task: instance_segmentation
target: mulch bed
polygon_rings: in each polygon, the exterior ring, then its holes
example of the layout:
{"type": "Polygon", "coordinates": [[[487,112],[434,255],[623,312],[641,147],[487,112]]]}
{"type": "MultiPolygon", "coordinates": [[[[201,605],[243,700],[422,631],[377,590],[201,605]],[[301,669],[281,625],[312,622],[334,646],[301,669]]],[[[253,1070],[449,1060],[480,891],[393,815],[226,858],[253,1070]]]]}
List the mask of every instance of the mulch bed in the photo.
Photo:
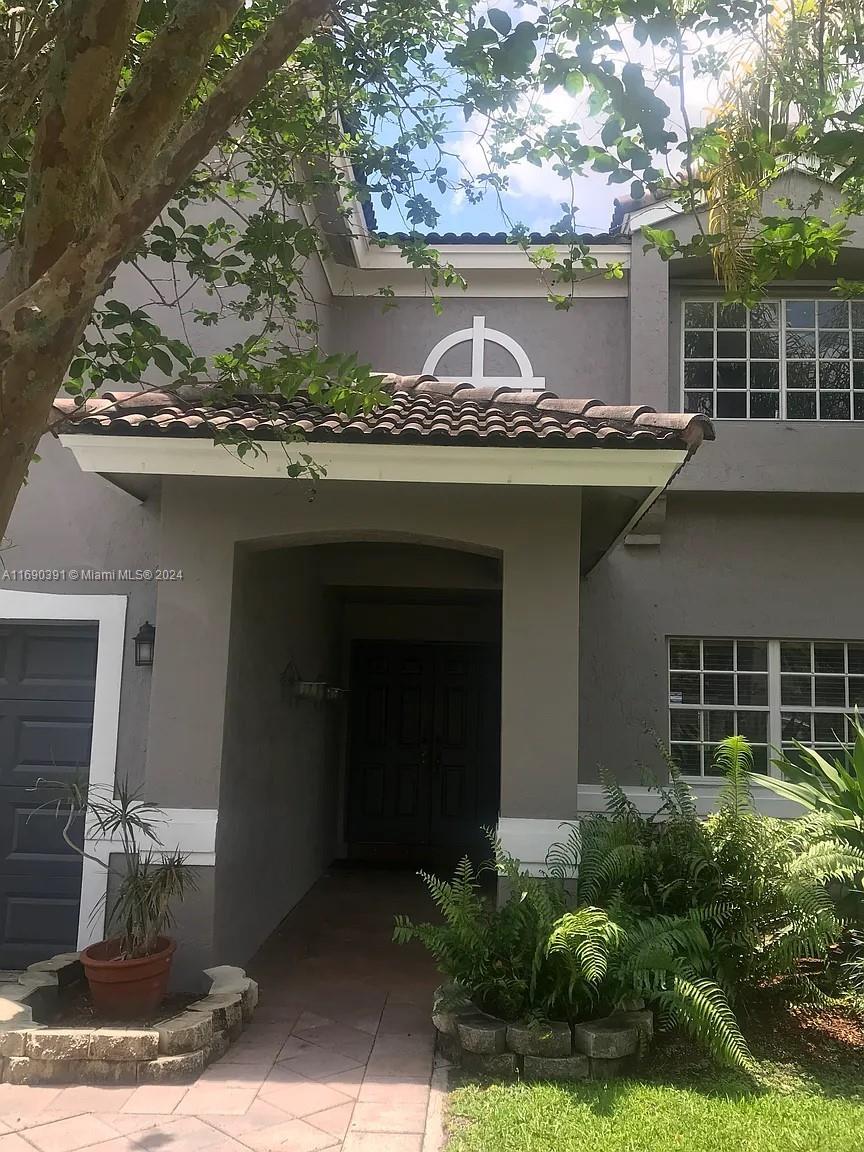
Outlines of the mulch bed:
{"type": "Polygon", "coordinates": [[[114,1019],[98,1014],[92,1002],[86,982],[81,981],[72,985],[62,993],[59,999],[60,1009],[50,1022],[52,1027],[66,1028],[133,1027],[148,1028],[185,1011],[189,1004],[201,999],[201,993],[170,996],[151,1014],[133,1019],[114,1019]]]}
{"type": "Polygon", "coordinates": [[[854,1007],[842,1004],[795,1006],[770,1001],[753,1008],[743,1022],[743,1029],[757,1056],[773,1060],[812,1062],[848,1058],[864,1061],[864,1018],[854,1007]]]}
{"type": "MultiPolygon", "coordinates": [[[[759,1078],[763,1084],[785,1091],[797,1091],[806,1083],[811,1089],[831,1093],[864,1092],[864,1007],[854,1002],[835,1001],[827,1005],[788,1005],[776,996],[768,996],[746,1006],[739,1006],[736,1014],[742,1031],[760,1067],[759,1078]]],[[[718,1066],[702,1047],[677,1029],[657,1036],[652,1059],[645,1065],[645,1076],[656,1081],[710,1089],[717,1079],[718,1066]]],[[[749,1079],[742,1076],[742,1091],[749,1079]]]]}

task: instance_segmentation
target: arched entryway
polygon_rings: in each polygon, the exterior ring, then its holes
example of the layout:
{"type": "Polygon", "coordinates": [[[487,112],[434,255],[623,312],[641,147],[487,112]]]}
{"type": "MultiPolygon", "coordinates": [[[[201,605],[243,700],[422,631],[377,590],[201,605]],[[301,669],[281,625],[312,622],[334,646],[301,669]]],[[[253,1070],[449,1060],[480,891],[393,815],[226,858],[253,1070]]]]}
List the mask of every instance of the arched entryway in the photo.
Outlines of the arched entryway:
{"type": "Polygon", "coordinates": [[[216,868],[217,947],[220,957],[238,955],[288,912],[333,861],[449,871],[466,851],[479,860],[489,854],[484,830],[497,824],[500,797],[501,563],[499,556],[423,541],[388,538],[274,542],[238,549],[235,565],[216,868]]]}

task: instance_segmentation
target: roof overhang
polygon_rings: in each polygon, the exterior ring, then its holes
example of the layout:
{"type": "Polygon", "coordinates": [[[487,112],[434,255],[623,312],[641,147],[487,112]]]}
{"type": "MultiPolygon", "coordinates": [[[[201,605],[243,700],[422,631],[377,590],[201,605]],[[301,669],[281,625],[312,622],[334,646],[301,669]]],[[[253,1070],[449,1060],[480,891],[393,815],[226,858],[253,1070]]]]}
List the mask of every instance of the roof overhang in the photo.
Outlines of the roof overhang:
{"type": "Polygon", "coordinates": [[[303,455],[324,471],[324,482],[329,480],[370,482],[636,488],[662,491],[688,458],[686,449],[507,447],[454,445],[309,442],[290,444],[259,442],[260,453],[240,456],[233,450],[207,439],[71,433],[60,434],[61,443],[72,451],[82,471],[120,476],[215,476],[243,478],[287,478],[286,465],[303,455]]]}

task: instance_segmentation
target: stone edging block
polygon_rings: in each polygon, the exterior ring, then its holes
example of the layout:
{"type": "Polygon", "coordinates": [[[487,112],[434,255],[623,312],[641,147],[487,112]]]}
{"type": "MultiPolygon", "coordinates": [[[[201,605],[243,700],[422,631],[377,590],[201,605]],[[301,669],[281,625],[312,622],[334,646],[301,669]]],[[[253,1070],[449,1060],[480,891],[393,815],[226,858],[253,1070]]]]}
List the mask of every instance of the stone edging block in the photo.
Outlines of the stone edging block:
{"type": "Polygon", "coordinates": [[[464,1051],[482,1055],[503,1054],[507,1049],[507,1026],[505,1022],[477,1012],[477,1014],[460,1018],[457,1023],[457,1033],[459,1041],[464,1051]]]}
{"type": "Polygon", "coordinates": [[[653,1012],[643,1006],[618,1011],[606,1017],[573,1025],[563,1022],[508,1023],[479,1011],[455,985],[440,987],[435,993],[432,1019],[436,1030],[436,1044],[441,1055],[468,1073],[494,1079],[511,1079],[519,1075],[528,1080],[610,1080],[628,1072],[639,1057],[645,1055],[653,1037],[654,1021],[653,1012]]]}
{"type": "Polygon", "coordinates": [[[77,953],[67,953],[30,966],[17,983],[0,985],[0,1080],[18,1084],[60,1083],[129,1084],[183,1083],[193,1079],[213,1060],[221,1057],[251,1019],[258,1001],[258,986],[242,969],[226,966],[206,970],[212,981],[211,991],[181,1013],[150,1028],[58,1028],[49,1026],[59,1011],[59,998],[66,987],[84,977],[77,953]],[[46,1024],[33,1021],[34,1009],[46,1024]]]}
{"type": "Polygon", "coordinates": [[[538,1023],[520,1024],[510,1024],[507,1029],[507,1046],[509,1050],[524,1056],[537,1057],[564,1058],[572,1054],[572,1034],[570,1025],[563,1022],[538,1023]]]}
{"type": "Polygon", "coordinates": [[[631,1025],[613,1016],[573,1025],[574,1048],[588,1057],[615,1060],[635,1054],[639,1047],[640,1032],[635,1025],[631,1025]]]}

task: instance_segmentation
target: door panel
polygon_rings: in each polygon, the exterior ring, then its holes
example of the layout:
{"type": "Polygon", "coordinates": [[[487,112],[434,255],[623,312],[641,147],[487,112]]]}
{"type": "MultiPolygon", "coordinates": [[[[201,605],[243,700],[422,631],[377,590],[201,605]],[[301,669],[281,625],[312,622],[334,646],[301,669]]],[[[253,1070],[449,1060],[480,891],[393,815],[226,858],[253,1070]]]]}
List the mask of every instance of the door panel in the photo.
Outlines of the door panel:
{"type": "Polygon", "coordinates": [[[429,668],[422,649],[415,646],[357,644],[353,652],[352,683],[358,687],[352,694],[352,716],[350,750],[348,840],[366,843],[424,842],[428,820],[427,798],[421,784],[430,723],[429,668]]]}
{"type": "Polygon", "coordinates": [[[451,860],[467,852],[474,857],[483,857],[488,849],[483,829],[496,824],[499,798],[499,721],[498,652],[488,646],[440,646],[436,653],[436,702],[433,741],[433,786],[431,841],[451,860]]]}
{"type": "MultiPolygon", "coordinates": [[[[97,631],[94,625],[47,625],[15,622],[0,625],[0,967],[19,967],[76,946],[82,860],[63,838],[61,825],[50,802],[62,793],[37,781],[69,781],[86,777],[89,768],[92,731],[97,631]]],[[[73,842],[81,843],[82,828],[80,820],[67,831],[73,842]]]]}
{"type": "Polygon", "coordinates": [[[482,828],[496,823],[499,788],[499,656],[493,646],[437,644],[413,645],[366,642],[355,644],[352,653],[351,707],[347,836],[354,855],[369,855],[425,861],[453,861],[466,852],[482,856],[486,847],[482,828]]]}

